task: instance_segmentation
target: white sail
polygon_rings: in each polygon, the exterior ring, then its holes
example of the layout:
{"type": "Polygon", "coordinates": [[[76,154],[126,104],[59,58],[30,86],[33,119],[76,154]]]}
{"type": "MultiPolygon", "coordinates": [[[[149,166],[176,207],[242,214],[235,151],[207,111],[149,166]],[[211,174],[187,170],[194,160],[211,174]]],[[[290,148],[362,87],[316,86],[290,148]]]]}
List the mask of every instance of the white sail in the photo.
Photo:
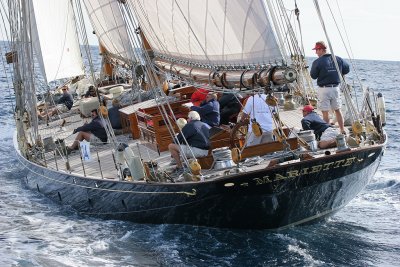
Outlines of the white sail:
{"type": "Polygon", "coordinates": [[[47,82],[53,81],[59,79],[71,77],[84,74],[84,67],[79,45],[72,6],[69,0],[31,0],[31,25],[32,41],[35,52],[38,56],[40,66],[44,72],[44,76],[47,82]]]}
{"type": "Polygon", "coordinates": [[[186,60],[190,62],[199,62],[209,64],[230,64],[267,63],[283,59],[265,7],[262,0],[245,1],[241,0],[218,1],[188,0],[128,0],[134,9],[140,25],[148,41],[155,52],[163,55],[186,60]]]}
{"type": "Polygon", "coordinates": [[[124,20],[122,13],[119,7],[118,1],[102,0],[83,0],[89,17],[96,34],[99,39],[101,44],[106,48],[107,52],[113,55],[114,57],[122,59],[130,60],[134,59],[132,47],[128,34],[127,25],[124,20]]]}

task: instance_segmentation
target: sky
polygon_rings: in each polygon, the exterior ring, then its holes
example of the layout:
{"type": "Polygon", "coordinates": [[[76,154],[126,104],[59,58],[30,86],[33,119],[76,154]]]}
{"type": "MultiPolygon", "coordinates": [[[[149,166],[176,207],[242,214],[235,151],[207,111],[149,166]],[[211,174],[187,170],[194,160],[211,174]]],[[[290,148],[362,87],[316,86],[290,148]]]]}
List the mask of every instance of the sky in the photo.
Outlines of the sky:
{"type": "MultiPolygon", "coordinates": [[[[349,58],[345,48],[327,7],[327,1],[335,14],[342,15],[343,20],[337,15],[337,21],[346,41],[345,32],[347,32],[349,42],[346,42],[348,49],[352,51],[351,58],[360,59],[400,61],[400,0],[318,0],[333,48],[335,54],[345,58],[349,58]],[[345,26],[346,31],[343,31],[343,21],[345,26]],[[340,8],[340,14],[338,11],[338,5],[340,8]]],[[[297,0],[297,4],[300,11],[300,19],[302,26],[304,47],[306,56],[316,56],[312,49],[316,41],[322,40],[326,42],[327,40],[315,11],[314,0],[297,0]]],[[[294,5],[294,0],[284,0],[291,10],[294,5]]]]}
{"type": "MultiPolygon", "coordinates": [[[[331,42],[333,46],[333,52],[337,55],[346,58],[377,60],[381,60],[400,61],[400,13],[400,0],[318,0],[323,15],[331,42]],[[337,22],[345,40],[346,47],[344,46],[328,8],[327,4],[328,3],[336,16],[337,22]],[[338,5],[341,9],[338,13],[338,5]],[[345,32],[343,29],[343,23],[345,26],[345,32]]],[[[300,11],[300,19],[302,26],[304,48],[306,56],[312,57],[316,56],[312,49],[316,41],[322,40],[326,42],[327,38],[324,33],[320,24],[318,16],[316,14],[313,0],[296,0],[300,11]]],[[[95,45],[99,45],[96,36],[88,33],[89,43],[95,45]]],[[[283,0],[286,5],[289,9],[294,9],[294,4],[295,0],[283,0]]],[[[91,25],[86,28],[91,31],[91,25]]]]}
{"type": "MultiPolygon", "coordinates": [[[[400,49],[396,48],[400,45],[400,0],[318,0],[331,42],[333,46],[333,52],[337,55],[345,58],[381,60],[400,61],[400,49]],[[346,47],[343,43],[330,13],[327,2],[329,3],[337,23],[345,41],[346,47]]],[[[313,0],[296,0],[300,11],[300,20],[302,24],[303,38],[304,48],[306,56],[315,57],[315,51],[312,50],[316,41],[322,40],[326,42],[327,38],[323,31],[318,17],[316,13],[313,0]]],[[[283,0],[288,9],[294,9],[294,4],[295,0],[283,0]]],[[[96,37],[92,34],[89,34],[91,44],[98,44],[96,37]]]]}

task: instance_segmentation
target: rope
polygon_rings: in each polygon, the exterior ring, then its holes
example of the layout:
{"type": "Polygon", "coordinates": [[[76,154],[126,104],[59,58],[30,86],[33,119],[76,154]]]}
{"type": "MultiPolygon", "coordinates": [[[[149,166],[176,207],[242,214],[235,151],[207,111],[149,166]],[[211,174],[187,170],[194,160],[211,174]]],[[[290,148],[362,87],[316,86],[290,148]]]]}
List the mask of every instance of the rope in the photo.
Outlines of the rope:
{"type": "MultiPolygon", "coordinates": [[[[94,187],[76,184],[77,183],[72,183],[55,179],[52,178],[44,175],[35,171],[22,161],[20,157],[18,157],[19,162],[26,168],[29,169],[30,172],[45,178],[45,179],[67,185],[83,188],[89,189],[96,190],[111,192],[129,193],[134,194],[158,194],[162,195],[173,194],[183,194],[187,196],[196,196],[197,194],[197,190],[193,188],[191,192],[182,191],[168,192],[158,192],[160,191],[154,192],[138,191],[122,190],[118,190],[112,189],[102,188],[95,186],[94,187]]],[[[89,180],[91,178],[87,178],[77,177],[78,178],[85,179],[89,180]]],[[[94,180],[95,184],[98,181],[94,180]]]]}
{"type": "MultiPolygon", "coordinates": [[[[332,59],[335,65],[335,67],[341,82],[341,88],[344,94],[347,106],[351,109],[355,109],[350,98],[350,93],[347,87],[347,85],[343,75],[342,75],[335,55],[333,49],[330,39],[328,35],[326,27],[324,21],[322,17],[322,14],[317,0],[314,0],[314,4],[315,6],[323,29],[332,55],[332,59]]],[[[353,122],[355,119],[355,113],[354,111],[351,113],[352,117],[353,122]]]]}

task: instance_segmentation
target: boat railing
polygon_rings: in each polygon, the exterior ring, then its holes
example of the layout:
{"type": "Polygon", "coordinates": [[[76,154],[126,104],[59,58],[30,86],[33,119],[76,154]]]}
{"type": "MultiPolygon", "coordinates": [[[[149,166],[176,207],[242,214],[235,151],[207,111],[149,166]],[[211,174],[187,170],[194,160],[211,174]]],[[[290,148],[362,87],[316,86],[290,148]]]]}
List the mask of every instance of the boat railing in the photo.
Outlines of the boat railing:
{"type": "Polygon", "coordinates": [[[84,153],[80,148],[68,155],[67,152],[64,140],[61,143],[56,141],[54,145],[41,148],[39,152],[35,156],[31,154],[30,159],[34,162],[47,168],[76,174],[80,174],[86,177],[90,176],[111,179],[119,178],[121,172],[120,169],[121,166],[117,162],[114,155],[114,151],[110,143],[106,143],[90,144],[90,151],[84,153]]]}

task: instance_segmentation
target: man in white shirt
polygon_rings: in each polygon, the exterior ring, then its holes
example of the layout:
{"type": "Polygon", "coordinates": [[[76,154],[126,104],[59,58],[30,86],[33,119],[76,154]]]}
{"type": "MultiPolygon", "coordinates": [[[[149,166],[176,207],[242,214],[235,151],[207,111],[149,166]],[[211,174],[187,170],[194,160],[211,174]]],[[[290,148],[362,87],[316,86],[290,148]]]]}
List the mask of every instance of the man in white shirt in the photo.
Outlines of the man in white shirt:
{"type": "Polygon", "coordinates": [[[274,141],[272,132],[273,132],[272,116],[271,114],[270,107],[267,105],[266,100],[267,96],[262,93],[260,94],[255,94],[254,96],[250,96],[247,101],[243,109],[243,113],[249,117],[250,117],[250,120],[248,128],[248,133],[247,146],[251,146],[274,141]],[[262,132],[262,136],[257,136],[253,133],[252,124],[254,120],[261,126],[262,132]]]}

